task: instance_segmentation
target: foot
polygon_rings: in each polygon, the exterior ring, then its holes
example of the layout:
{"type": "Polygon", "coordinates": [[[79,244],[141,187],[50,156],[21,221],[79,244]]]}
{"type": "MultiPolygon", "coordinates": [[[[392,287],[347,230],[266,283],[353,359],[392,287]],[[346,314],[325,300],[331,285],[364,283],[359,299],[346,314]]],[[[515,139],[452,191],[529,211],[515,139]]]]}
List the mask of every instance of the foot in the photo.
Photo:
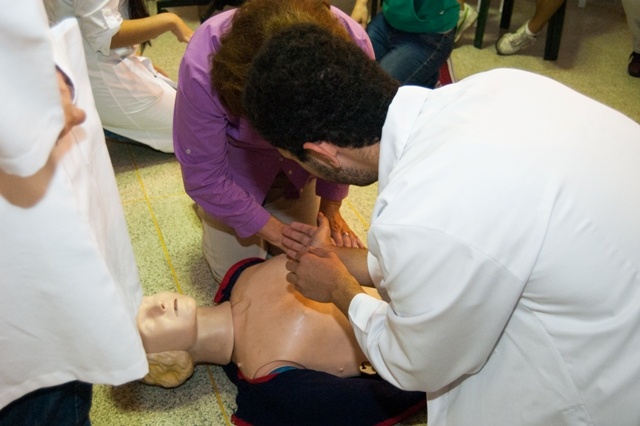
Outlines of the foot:
{"type": "Polygon", "coordinates": [[[503,55],[512,55],[525,48],[533,44],[536,40],[536,34],[530,32],[527,22],[515,32],[502,35],[496,43],[496,49],[498,54],[503,55]]]}
{"type": "Polygon", "coordinates": [[[464,4],[460,11],[458,20],[456,28],[455,41],[457,42],[460,37],[464,31],[474,24],[478,17],[478,12],[468,4],[464,3],[464,4]]]}
{"type": "Polygon", "coordinates": [[[628,71],[629,75],[633,76],[634,77],[640,77],[640,53],[632,52],[629,58],[628,71]]]}

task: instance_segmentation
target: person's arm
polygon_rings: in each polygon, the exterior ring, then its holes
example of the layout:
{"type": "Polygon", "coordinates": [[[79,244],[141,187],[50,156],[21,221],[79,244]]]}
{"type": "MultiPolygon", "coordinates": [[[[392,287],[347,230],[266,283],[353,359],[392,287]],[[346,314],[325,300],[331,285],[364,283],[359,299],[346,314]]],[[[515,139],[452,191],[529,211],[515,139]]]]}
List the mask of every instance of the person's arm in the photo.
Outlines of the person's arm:
{"type": "MultiPolygon", "coordinates": [[[[280,230],[278,223],[270,219],[270,215],[233,177],[237,171],[231,163],[228,154],[231,147],[228,134],[229,118],[217,95],[211,88],[209,73],[209,56],[219,42],[216,38],[215,30],[210,21],[208,27],[204,27],[192,38],[180,65],[174,115],[174,140],[175,154],[180,164],[185,189],[189,196],[210,215],[236,230],[240,237],[248,237],[259,232],[270,242],[274,241],[280,230]]],[[[220,22],[220,27],[224,28],[227,21],[220,22]]]]}
{"type": "Polygon", "coordinates": [[[367,265],[367,259],[368,251],[364,248],[357,248],[337,247],[331,240],[331,232],[328,219],[321,213],[318,216],[319,227],[316,227],[301,223],[295,222],[285,227],[283,231],[283,243],[287,256],[291,259],[298,260],[312,247],[320,248],[335,253],[350,273],[360,285],[369,287],[373,286],[373,282],[369,273],[367,265]]]}
{"type": "Polygon", "coordinates": [[[118,32],[112,37],[110,48],[116,48],[130,46],[135,44],[139,44],[157,37],[166,32],[171,31],[180,42],[188,43],[194,31],[179,17],[176,14],[167,12],[144,18],[123,21],[118,32]]]}
{"type": "MultiPolygon", "coordinates": [[[[297,259],[288,259],[286,266],[289,271],[287,278],[302,295],[310,299],[323,303],[334,303],[347,318],[350,304],[353,298],[357,295],[365,292],[358,281],[341,261],[335,253],[321,248],[310,246],[307,251],[297,259]]],[[[363,251],[360,249],[350,249],[352,250],[363,251]]]]}
{"type": "Polygon", "coordinates": [[[331,232],[331,237],[337,246],[364,248],[364,245],[360,239],[344,220],[340,212],[342,201],[333,201],[323,198],[322,197],[320,204],[319,211],[327,218],[331,232]]]}
{"type": "Polygon", "coordinates": [[[351,13],[351,18],[358,23],[365,29],[367,25],[369,17],[369,13],[367,5],[367,0],[356,0],[354,7],[351,13]]]}
{"type": "Polygon", "coordinates": [[[45,165],[65,123],[65,116],[61,104],[60,91],[56,81],[56,72],[52,44],[49,34],[49,27],[42,2],[18,2],[0,16],[0,27],[3,33],[0,52],[0,64],[3,70],[3,96],[5,107],[0,115],[0,169],[7,173],[23,177],[31,176],[45,165]]]}

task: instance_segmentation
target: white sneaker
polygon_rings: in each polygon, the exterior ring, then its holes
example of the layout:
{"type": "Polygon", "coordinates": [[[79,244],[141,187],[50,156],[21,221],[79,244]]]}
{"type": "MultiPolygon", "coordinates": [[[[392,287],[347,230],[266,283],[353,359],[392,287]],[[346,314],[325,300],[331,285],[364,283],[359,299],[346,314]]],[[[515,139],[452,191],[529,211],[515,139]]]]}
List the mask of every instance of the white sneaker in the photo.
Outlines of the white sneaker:
{"type": "Polygon", "coordinates": [[[501,36],[496,43],[496,49],[498,54],[503,55],[513,55],[522,49],[531,45],[536,41],[536,34],[531,33],[528,28],[528,22],[527,22],[515,32],[511,33],[507,33],[501,36]]]}
{"type": "Polygon", "coordinates": [[[478,13],[475,9],[470,6],[465,2],[462,8],[459,13],[459,18],[456,27],[455,41],[457,42],[460,37],[464,31],[474,24],[478,17],[478,13]]]}

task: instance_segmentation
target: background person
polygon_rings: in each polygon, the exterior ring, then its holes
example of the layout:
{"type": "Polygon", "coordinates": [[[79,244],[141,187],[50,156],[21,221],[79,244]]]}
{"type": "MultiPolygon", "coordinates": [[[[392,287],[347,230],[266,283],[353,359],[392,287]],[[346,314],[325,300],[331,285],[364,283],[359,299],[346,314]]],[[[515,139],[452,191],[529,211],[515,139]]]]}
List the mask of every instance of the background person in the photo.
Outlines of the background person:
{"type": "Polygon", "coordinates": [[[333,302],[349,318],[361,348],[380,376],[402,388],[427,391],[430,426],[459,425],[640,424],[640,411],[634,401],[640,394],[640,364],[636,361],[640,340],[640,227],[640,126],[629,118],[550,79],[518,70],[495,69],[436,90],[401,86],[355,48],[314,25],[297,25],[274,36],[254,60],[245,92],[245,106],[256,129],[288,156],[296,159],[315,174],[338,182],[365,185],[378,181],[379,190],[368,236],[369,250],[334,247],[316,236],[308,225],[298,225],[288,235],[290,281],[305,296],[321,302],[333,302]],[[373,299],[362,291],[361,284],[374,283],[386,300],[373,299]],[[275,95],[291,101],[276,109],[269,107],[275,95]],[[496,113],[504,119],[498,132],[492,120],[496,113]],[[369,117],[371,126],[354,126],[369,117]],[[344,120],[345,110],[354,121],[344,120]]]}
{"type": "Polygon", "coordinates": [[[66,18],[74,18],[78,20],[82,34],[87,66],[97,109],[104,128],[118,135],[164,152],[173,152],[172,123],[176,92],[174,82],[156,70],[149,59],[138,55],[140,45],[144,46],[152,39],[170,30],[180,42],[188,42],[193,32],[178,16],[172,13],[163,13],[153,16],[148,15],[145,0],[44,0],[49,18],[54,23],[66,18]]]}
{"type": "Polygon", "coordinates": [[[367,33],[371,40],[376,59],[384,70],[403,85],[417,85],[432,88],[436,86],[440,69],[450,55],[453,48],[457,25],[461,7],[457,0],[434,1],[430,0],[407,1],[403,0],[382,0],[382,11],[373,17],[367,27],[367,33]]]}
{"type": "Polygon", "coordinates": [[[7,82],[0,123],[0,288],[3,295],[0,299],[0,425],[88,425],[92,398],[92,383],[118,385],[143,377],[148,370],[145,354],[134,320],[143,295],[116,183],[86,72],[80,32],[76,20],[64,20],[50,32],[42,2],[15,3],[0,16],[0,59],[7,82]]]}
{"type": "Polygon", "coordinates": [[[232,264],[244,258],[266,256],[268,252],[280,249],[283,225],[294,220],[314,224],[319,209],[330,219],[333,240],[339,245],[362,247],[362,243],[340,215],[341,202],[347,195],[348,187],[316,179],[296,163],[285,159],[257,134],[246,119],[242,102],[246,74],[252,59],[264,41],[275,32],[296,22],[315,22],[348,39],[373,58],[373,54],[368,37],[362,28],[344,13],[321,0],[255,0],[216,15],[200,25],[189,44],[180,65],[174,124],[174,135],[176,156],[181,166],[185,190],[196,203],[203,227],[203,253],[218,283],[232,264]]]}

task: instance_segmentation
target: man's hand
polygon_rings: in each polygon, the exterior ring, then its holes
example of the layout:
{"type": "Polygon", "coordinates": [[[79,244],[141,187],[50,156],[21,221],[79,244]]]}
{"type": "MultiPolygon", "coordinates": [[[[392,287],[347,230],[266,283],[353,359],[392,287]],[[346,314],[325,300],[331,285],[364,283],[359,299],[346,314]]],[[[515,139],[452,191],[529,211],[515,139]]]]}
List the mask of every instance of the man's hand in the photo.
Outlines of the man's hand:
{"type": "Polygon", "coordinates": [[[355,277],[349,273],[346,267],[340,260],[336,254],[321,248],[310,246],[305,253],[301,254],[297,259],[289,259],[286,264],[286,268],[290,271],[287,276],[287,280],[293,284],[297,291],[308,298],[323,303],[333,303],[347,316],[350,303],[354,296],[364,292],[355,277]]]}
{"type": "Polygon", "coordinates": [[[287,256],[292,259],[297,259],[302,253],[306,253],[308,247],[313,246],[322,248],[326,248],[334,244],[331,239],[331,231],[329,227],[329,222],[323,214],[319,212],[318,217],[319,226],[314,226],[298,222],[294,222],[284,227],[282,240],[287,256]]]}

